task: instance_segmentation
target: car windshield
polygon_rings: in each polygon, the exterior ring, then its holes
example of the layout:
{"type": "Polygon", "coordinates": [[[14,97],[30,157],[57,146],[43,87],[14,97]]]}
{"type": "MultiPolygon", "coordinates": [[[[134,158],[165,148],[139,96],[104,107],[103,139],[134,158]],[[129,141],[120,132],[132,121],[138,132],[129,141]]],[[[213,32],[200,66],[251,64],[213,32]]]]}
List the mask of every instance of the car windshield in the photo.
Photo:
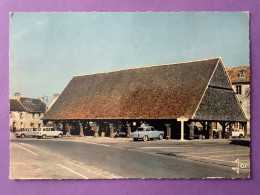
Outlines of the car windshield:
{"type": "Polygon", "coordinates": [[[143,131],[145,129],[140,127],[136,130],[139,131],[143,131]]]}

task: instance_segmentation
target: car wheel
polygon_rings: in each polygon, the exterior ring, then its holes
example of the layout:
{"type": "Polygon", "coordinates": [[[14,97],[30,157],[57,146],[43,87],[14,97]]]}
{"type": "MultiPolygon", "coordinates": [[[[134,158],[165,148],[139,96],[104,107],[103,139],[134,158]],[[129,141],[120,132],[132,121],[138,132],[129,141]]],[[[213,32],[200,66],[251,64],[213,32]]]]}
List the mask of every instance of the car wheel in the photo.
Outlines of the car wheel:
{"type": "Polygon", "coordinates": [[[62,134],[60,134],[59,133],[58,138],[62,138],[62,134]]]}
{"type": "Polygon", "coordinates": [[[163,134],[160,134],[159,136],[159,140],[162,140],[163,138],[163,134]]]}
{"type": "Polygon", "coordinates": [[[148,140],[148,136],[144,136],[143,139],[144,143],[145,142],[148,140]]]}
{"type": "Polygon", "coordinates": [[[239,138],[243,138],[243,135],[241,134],[240,133],[239,138]]]}
{"type": "Polygon", "coordinates": [[[23,134],[22,133],[20,137],[23,138],[26,136],[23,134]]]}
{"type": "Polygon", "coordinates": [[[46,135],[42,135],[42,138],[45,139],[46,139],[46,135]]]}

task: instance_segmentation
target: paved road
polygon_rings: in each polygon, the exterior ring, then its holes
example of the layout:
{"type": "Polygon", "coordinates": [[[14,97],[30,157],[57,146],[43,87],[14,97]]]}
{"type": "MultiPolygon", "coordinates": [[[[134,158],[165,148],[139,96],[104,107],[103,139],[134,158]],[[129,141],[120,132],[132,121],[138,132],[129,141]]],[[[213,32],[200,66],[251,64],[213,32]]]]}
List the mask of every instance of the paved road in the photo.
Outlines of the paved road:
{"type": "Polygon", "coordinates": [[[65,139],[51,139],[41,140],[29,138],[25,139],[11,139],[11,169],[13,178],[30,178],[30,174],[33,174],[33,178],[41,177],[42,178],[71,179],[106,178],[248,178],[250,174],[250,167],[249,158],[250,152],[249,147],[229,144],[229,141],[223,140],[218,142],[198,141],[190,141],[184,142],[163,140],[161,141],[157,140],[145,142],[134,142],[130,139],[121,140],[111,139],[65,139]],[[241,164],[239,170],[239,174],[231,167],[238,167],[235,162],[238,158],[241,164]],[[28,163],[34,166],[33,170],[23,171],[28,163]],[[35,176],[34,169],[39,170],[35,176]],[[24,165],[18,159],[23,159],[24,165]],[[44,166],[48,167],[45,172],[44,166]]]}

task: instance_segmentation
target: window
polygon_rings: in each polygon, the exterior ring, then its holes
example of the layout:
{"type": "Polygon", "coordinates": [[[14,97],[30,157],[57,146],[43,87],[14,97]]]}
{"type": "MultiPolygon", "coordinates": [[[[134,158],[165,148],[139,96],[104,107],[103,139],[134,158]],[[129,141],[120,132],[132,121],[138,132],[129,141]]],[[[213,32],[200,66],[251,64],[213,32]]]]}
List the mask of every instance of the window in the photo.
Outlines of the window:
{"type": "Polygon", "coordinates": [[[20,119],[23,119],[23,113],[20,113],[20,119]]]}
{"type": "Polygon", "coordinates": [[[240,70],[242,71],[239,71],[239,78],[242,79],[243,79],[245,75],[245,71],[244,70],[240,70]]]}
{"type": "Polygon", "coordinates": [[[241,85],[236,85],[236,94],[241,94],[241,85]]]}
{"type": "Polygon", "coordinates": [[[51,131],[55,131],[55,129],[53,128],[51,128],[51,131]]]}
{"type": "Polygon", "coordinates": [[[153,127],[150,129],[153,131],[155,131],[155,128],[153,127]]]}

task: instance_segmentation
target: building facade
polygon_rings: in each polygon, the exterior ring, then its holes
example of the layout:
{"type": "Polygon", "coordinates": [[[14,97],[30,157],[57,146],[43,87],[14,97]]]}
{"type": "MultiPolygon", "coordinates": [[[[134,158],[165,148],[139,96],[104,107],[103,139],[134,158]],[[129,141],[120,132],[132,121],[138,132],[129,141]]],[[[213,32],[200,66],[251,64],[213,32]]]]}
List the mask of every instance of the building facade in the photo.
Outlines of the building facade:
{"type": "MultiPolygon", "coordinates": [[[[248,125],[248,134],[250,134],[250,67],[249,65],[247,66],[240,66],[226,67],[226,70],[229,76],[230,80],[232,84],[232,87],[241,106],[248,120],[249,120],[248,125]]],[[[242,125],[239,123],[235,123],[234,126],[235,129],[242,129],[242,125]]]]}
{"type": "Polygon", "coordinates": [[[13,131],[19,131],[26,128],[37,128],[43,126],[43,122],[42,119],[46,111],[46,105],[41,98],[32,98],[20,97],[20,93],[15,93],[12,99],[10,99],[10,130],[13,131]]]}

